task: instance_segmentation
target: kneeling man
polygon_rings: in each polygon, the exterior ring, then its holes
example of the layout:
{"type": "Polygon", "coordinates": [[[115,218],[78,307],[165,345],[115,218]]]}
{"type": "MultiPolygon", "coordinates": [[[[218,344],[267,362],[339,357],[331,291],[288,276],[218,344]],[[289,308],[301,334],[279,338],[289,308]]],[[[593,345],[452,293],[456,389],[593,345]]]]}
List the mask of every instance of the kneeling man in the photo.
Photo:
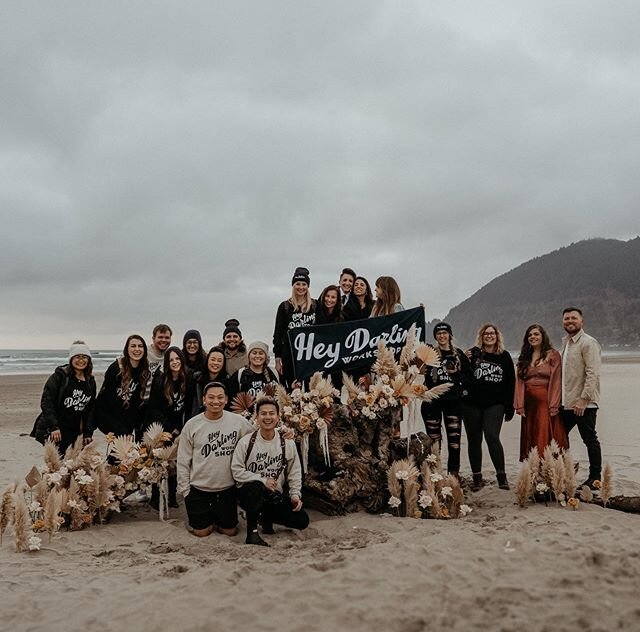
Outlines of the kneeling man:
{"type": "Polygon", "coordinates": [[[190,526],[193,534],[200,537],[208,536],[216,529],[225,535],[234,536],[237,532],[237,491],[231,472],[231,461],[235,447],[241,438],[254,430],[254,426],[242,416],[224,410],[227,400],[225,386],[217,381],[205,385],[203,393],[204,412],[192,418],[186,423],[181,432],[177,458],[177,489],[184,497],[190,526]]]}
{"type": "Polygon", "coordinates": [[[256,419],[259,430],[245,436],[239,441],[233,456],[231,469],[234,478],[239,486],[238,494],[240,504],[246,512],[247,528],[246,543],[265,546],[269,546],[258,534],[257,525],[260,520],[263,533],[273,534],[273,523],[301,530],[309,525],[309,517],[302,508],[301,491],[301,467],[294,441],[284,438],[283,434],[276,428],[279,422],[279,408],[277,400],[271,398],[263,397],[256,402],[256,419]]]}

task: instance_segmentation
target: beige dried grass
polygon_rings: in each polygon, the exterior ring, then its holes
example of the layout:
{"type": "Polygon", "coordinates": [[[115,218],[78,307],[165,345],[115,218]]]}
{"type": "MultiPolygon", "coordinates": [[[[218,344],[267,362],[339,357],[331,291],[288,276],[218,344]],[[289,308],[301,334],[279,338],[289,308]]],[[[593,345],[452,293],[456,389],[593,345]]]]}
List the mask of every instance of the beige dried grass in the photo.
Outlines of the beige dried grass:
{"type": "Polygon", "coordinates": [[[415,324],[412,324],[408,331],[405,343],[401,353],[399,363],[402,368],[405,369],[411,364],[415,357],[416,335],[416,328],[415,324]]]}
{"type": "Polygon", "coordinates": [[[419,482],[415,479],[411,479],[404,482],[404,495],[406,511],[406,515],[412,517],[415,515],[418,510],[418,505],[417,503],[420,486],[419,482]]]}
{"type": "Polygon", "coordinates": [[[580,496],[583,501],[591,503],[594,500],[594,496],[592,491],[590,487],[586,485],[582,485],[580,492],[580,496]]]}
{"type": "Polygon", "coordinates": [[[569,451],[566,451],[561,455],[564,463],[565,477],[565,489],[568,498],[575,497],[577,486],[575,467],[572,456],[569,451]]]}
{"type": "Polygon", "coordinates": [[[27,507],[23,489],[20,485],[15,491],[13,501],[14,505],[13,518],[13,522],[15,541],[15,547],[18,552],[22,552],[28,550],[28,541],[31,531],[31,522],[27,507]]]}
{"type": "Polygon", "coordinates": [[[565,470],[563,458],[558,458],[553,460],[552,488],[557,503],[561,497],[559,496],[565,492],[565,470]]]}
{"type": "Polygon", "coordinates": [[[58,492],[53,488],[50,492],[44,506],[44,526],[45,530],[49,535],[49,543],[51,540],[53,535],[59,527],[58,516],[60,509],[60,497],[58,492]]]}
{"type": "Polygon", "coordinates": [[[129,453],[133,449],[137,449],[138,445],[131,436],[116,436],[110,445],[111,449],[110,455],[120,462],[124,461],[129,453]]]}
{"type": "Polygon", "coordinates": [[[65,451],[64,460],[75,460],[79,455],[82,451],[83,447],[84,436],[80,435],[73,444],[69,445],[65,451]]]}
{"type": "Polygon", "coordinates": [[[5,531],[12,518],[14,509],[14,500],[15,484],[9,484],[3,493],[0,503],[0,547],[2,544],[2,538],[5,531]]]}
{"type": "Polygon", "coordinates": [[[553,465],[555,460],[552,453],[550,446],[546,446],[543,455],[541,467],[542,475],[544,482],[551,488],[553,488],[553,472],[554,468],[553,465]]]}
{"type": "Polygon", "coordinates": [[[49,487],[47,482],[43,479],[32,488],[32,492],[35,500],[39,502],[43,508],[49,492],[49,487]]]}
{"type": "Polygon", "coordinates": [[[293,400],[287,392],[285,388],[281,384],[277,384],[277,397],[281,411],[285,406],[293,407],[293,400]]]}
{"type": "Polygon", "coordinates": [[[95,441],[83,447],[73,461],[72,470],[82,469],[87,472],[91,470],[93,466],[93,461],[96,456],[102,456],[97,447],[95,441]]]}
{"type": "Polygon", "coordinates": [[[601,484],[600,495],[601,500],[603,501],[603,505],[606,507],[608,501],[611,496],[613,486],[612,475],[613,477],[612,470],[610,463],[605,463],[603,470],[603,476],[601,484]]]}
{"type": "Polygon", "coordinates": [[[344,372],[342,372],[343,386],[346,388],[349,402],[350,402],[356,399],[361,391],[361,389],[359,388],[351,377],[351,376],[344,372]]]}
{"type": "Polygon", "coordinates": [[[528,459],[523,462],[516,484],[516,498],[520,507],[524,507],[529,501],[533,492],[532,479],[529,460],[528,459]]]}
{"type": "Polygon", "coordinates": [[[385,346],[384,342],[380,341],[378,344],[377,353],[377,358],[372,368],[373,372],[379,375],[386,375],[391,378],[397,376],[400,372],[400,368],[396,361],[393,353],[389,348],[385,346]]]}
{"type": "Polygon", "coordinates": [[[143,435],[143,445],[146,446],[149,452],[155,448],[161,447],[167,439],[167,435],[161,423],[155,422],[149,425],[143,435]]]}
{"type": "Polygon", "coordinates": [[[61,460],[56,444],[50,441],[46,441],[44,448],[44,460],[49,472],[56,472],[60,469],[61,465],[61,460]]]}
{"type": "Polygon", "coordinates": [[[453,385],[452,383],[445,383],[433,387],[425,392],[421,397],[419,398],[428,403],[433,401],[449,390],[453,385]]]}
{"type": "Polygon", "coordinates": [[[416,356],[423,366],[431,366],[436,367],[440,364],[441,358],[439,351],[432,347],[421,342],[417,347],[415,351],[416,356]]]}

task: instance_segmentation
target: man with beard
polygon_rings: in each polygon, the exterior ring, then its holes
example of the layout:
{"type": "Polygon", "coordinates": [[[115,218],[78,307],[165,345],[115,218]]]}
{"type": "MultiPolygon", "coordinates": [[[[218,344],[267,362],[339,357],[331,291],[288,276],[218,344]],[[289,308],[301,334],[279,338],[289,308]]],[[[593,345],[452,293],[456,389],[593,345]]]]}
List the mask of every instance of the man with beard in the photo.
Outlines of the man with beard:
{"type": "Polygon", "coordinates": [[[148,349],[148,353],[149,369],[152,375],[158,370],[162,370],[163,361],[165,352],[171,344],[172,334],[171,328],[165,324],[159,324],[154,327],[152,334],[152,343],[148,349]]]}
{"type": "Polygon", "coordinates": [[[243,341],[241,332],[239,328],[239,321],[236,319],[230,319],[225,322],[225,328],[223,334],[223,342],[218,346],[223,347],[226,361],[227,377],[231,377],[241,368],[245,367],[248,362],[248,358],[246,346],[243,341]]]}
{"type": "Polygon", "coordinates": [[[581,309],[573,307],[563,309],[563,326],[568,335],[563,338],[562,357],[562,418],[567,434],[576,426],[587,449],[590,467],[588,479],[582,484],[592,487],[595,480],[599,480],[601,476],[602,458],[601,449],[596,430],[596,420],[600,391],[601,347],[597,341],[583,331],[583,315],[581,309]]]}

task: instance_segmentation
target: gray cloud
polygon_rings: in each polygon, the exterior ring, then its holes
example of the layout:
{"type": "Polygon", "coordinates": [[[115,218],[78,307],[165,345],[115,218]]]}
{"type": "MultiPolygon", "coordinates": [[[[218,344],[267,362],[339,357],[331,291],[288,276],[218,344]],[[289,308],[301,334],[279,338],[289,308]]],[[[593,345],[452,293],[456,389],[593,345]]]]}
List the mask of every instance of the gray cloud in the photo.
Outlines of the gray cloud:
{"type": "Polygon", "coordinates": [[[119,346],[129,330],[148,332],[156,321],[168,320],[178,332],[198,325],[213,344],[228,316],[240,317],[246,337],[269,338],[277,303],[288,295],[294,266],[308,265],[316,295],[348,264],[372,280],[385,273],[399,279],[405,304],[426,303],[429,317],[441,316],[492,278],[534,256],[591,236],[627,238],[637,235],[640,99],[640,46],[634,29],[635,3],[454,3],[329,2],[313,6],[295,2],[175,3],[4,3],[0,23],[0,60],[5,98],[0,101],[0,215],[1,347],[64,346],[79,332],[95,346],[119,346]]]}

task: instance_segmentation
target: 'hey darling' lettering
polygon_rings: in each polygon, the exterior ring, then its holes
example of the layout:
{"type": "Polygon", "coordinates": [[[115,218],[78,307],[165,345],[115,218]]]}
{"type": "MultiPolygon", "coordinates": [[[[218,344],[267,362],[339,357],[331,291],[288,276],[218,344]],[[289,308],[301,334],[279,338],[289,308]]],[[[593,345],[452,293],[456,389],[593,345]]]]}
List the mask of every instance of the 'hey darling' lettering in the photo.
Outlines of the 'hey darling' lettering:
{"type": "Polygon", "coordinates": [[[86,394],[82,389],[73,389],[71,396],[65,398],[63,404],[64,408],[75,410],[73,411],[79,412],[83,411],[91,399],[91,395],[86,394]]]}
{"type": "MultiPolygon", "coordinates": [[[[404,343],[408,334],[408,330],[395,323],[390,331],[383,332],[373,337],[366,328],[359,328],[352,331],[344,341],[344,347],[345,353],[357,354],[358,358],[367,357],[360,353],[364,350],[376,357],[378,343],[381,341],[390,346],[404,343]]],[[[328,369],[334,366],[342,356],[342,347],[340,342],[330,343],[315,343],[315,333],[299,332],[294,339],[294,349],[297,361],[308,360],[325,360],[323,367],[328,369]]],[[[420,340],[422,328],[418,327],[416,331],[416,336],[420,340]]],[[[347,361],[348,357],[343,357],[343,361],[347,361]]]]}
{"type": "Polygon", "coordinates": [[[202,456],[206,458],[211,455],[214,457],[227,457],[232,455],[238,440],[238,430],[234,430],[227,433],[223,433],[220,431],[216,431],[209,434],[207,438],[208,442],[202,446],[201,451],[202,456]]]}

